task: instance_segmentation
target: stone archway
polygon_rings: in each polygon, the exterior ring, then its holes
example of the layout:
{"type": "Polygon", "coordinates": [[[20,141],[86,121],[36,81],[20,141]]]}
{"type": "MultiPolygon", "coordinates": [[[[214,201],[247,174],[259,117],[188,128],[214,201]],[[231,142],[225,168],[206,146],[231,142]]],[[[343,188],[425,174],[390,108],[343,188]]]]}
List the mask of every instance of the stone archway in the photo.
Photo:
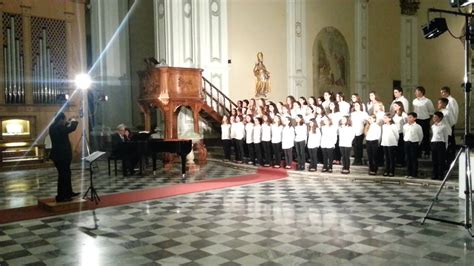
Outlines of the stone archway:
{"type": "Polygon", "coordinates": [[[347,97],[351,92],[349,87],[350,73],[350,61],[348,45],[344,37],[340,31],[333,27],[325,27],[319,32],[314,41],[312,50],[313,68],[313,95],[317,96],[321,96],[324,91],[330,91],[337,92],[342,91],[347,97]]]}

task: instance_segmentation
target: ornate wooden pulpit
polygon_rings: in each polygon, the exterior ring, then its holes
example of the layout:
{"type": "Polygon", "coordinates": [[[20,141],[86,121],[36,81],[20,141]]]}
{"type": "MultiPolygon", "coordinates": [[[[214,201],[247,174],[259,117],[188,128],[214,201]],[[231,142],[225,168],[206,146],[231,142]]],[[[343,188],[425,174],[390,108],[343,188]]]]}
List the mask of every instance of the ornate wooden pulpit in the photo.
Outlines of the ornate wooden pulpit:
{"type": "Polygon", "coordinates": [[[194,129],[195,133],[199,133],[199,113],[202,108],[203,103],[202,86],[202,69],[190,68],[166,67],[156,67],[150,66],[147,70],[138,72],[140,79],[140,95],[138,100],[141,110],[144,114],[145,130],[151,131],[151,121],[150,110],[156,108],[160,108],[164,115],[165,125],[165,139],[177,139],[177,118],[180,106],[188,106],[193,111],[194,129]]]}

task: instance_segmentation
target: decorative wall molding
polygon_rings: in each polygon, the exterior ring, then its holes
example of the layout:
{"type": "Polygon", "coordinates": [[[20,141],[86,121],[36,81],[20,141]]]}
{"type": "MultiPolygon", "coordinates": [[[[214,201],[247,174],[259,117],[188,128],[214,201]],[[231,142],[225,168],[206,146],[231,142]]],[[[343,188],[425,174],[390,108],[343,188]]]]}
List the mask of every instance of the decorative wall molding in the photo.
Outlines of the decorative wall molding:
{"type": "Polygon", "coordinates": [[[356,0],[355,3],[355,46],[356,50],[355,55],[355,92],[358,93],[364,100],[368,97],[370,82],[369,76],[368,43],[369,36],[368,35],[369,12],[368,10],[369,0],[356,0]]]}
{"type": "Polygon", "coordinates": [[[419,29],[416,16],[411,16],[401,15],[401,34],[400,39],[401,41],[400,46],[401,56],[400,54],[401,64],[401,84],[405,91],[405,95],[410,101],[414,95],[409,91],[418,85],[418,39],[419,29]]]}
{"type": "Polygon", "coordinates": [[[288,66],[287,70],[288,76],[288,95],[299,96],[304,96],[312,94],[308,92],[306,78],[307,80],[306,59],[307,55],[306,46],[305,2],[304,0],[287,0],[287,50],[288,66]]]}

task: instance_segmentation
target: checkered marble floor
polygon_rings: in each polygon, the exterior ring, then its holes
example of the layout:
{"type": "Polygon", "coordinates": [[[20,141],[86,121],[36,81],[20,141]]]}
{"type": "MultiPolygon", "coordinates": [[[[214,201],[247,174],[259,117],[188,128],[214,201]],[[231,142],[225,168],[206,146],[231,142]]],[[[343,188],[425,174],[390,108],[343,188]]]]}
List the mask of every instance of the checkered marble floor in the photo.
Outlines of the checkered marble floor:
{"type": "MultiPolygon", "coordinates": [[[[14,208],[27,206],[36,205],[38,199],[52,197],[56,196],[57,186],[57,173],[54,167],[52,168],[4,172],[0,172],[0,209],[14,208]]],[[[182,182],[181,175],[181,169],[179,163],[175,163],[170,171],[164,171],[160,162],[158,162],[156,174],[154,176],[150,167],[147,168],[142,177],[138,175],[123,177],[119,172],[119,176],[114,176],[113,169],[113,164],[111,176],[108,176],[107,165],[107,161],[99,161],[97,172],[94,176],[94,186],[97,190],[99,195],[115,193],[174,184],[182,182]]],[[[219,178],[242,175],[255,172],[255,169],[241,168],[234,166],[217,163],[209,163],[193,174],[188,172],[186,182],[192,182],[209,179],[219,178]]],[[[73,190],[78,192],[82,191],[85,192],[89,186],[89,169],[82,172],[80,164],[73,164],[71,168],[73,169],[72,174],[73,190]]]]}
{"type": "MultiPolygon", "coordinates": [[[[474,241],[462,227],[436,222],[420,225],[419,222],[436,190],[430,187],[393,185],[296,176],[291,174],[287,179],[180,196],[171,198],[42,219],[0,225],[0,265],[194,265],[431,265],[471,265],[474,260],[474,241]]],[[[431,214],[456,220],[462,220],[464,203],[458,200],[456,191],[445,190],[431,214]]]]}

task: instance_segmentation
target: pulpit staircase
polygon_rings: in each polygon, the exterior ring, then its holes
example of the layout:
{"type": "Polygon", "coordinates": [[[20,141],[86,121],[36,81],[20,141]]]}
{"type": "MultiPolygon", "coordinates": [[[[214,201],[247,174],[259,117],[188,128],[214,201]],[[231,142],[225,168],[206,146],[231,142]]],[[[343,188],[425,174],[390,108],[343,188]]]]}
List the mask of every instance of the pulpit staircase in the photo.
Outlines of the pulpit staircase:
{"type": "Polygon", "coordinates": [[[204,77],[202,77],[202,90],[203,102],[202,109],[200,113],[201,117],[205,119],[206,121],[211,122],[210,119],[220,124],[223,115],[229,115],[232,109],[238,106],[228,97],[214,85],[208,80],[204,77]]]}

